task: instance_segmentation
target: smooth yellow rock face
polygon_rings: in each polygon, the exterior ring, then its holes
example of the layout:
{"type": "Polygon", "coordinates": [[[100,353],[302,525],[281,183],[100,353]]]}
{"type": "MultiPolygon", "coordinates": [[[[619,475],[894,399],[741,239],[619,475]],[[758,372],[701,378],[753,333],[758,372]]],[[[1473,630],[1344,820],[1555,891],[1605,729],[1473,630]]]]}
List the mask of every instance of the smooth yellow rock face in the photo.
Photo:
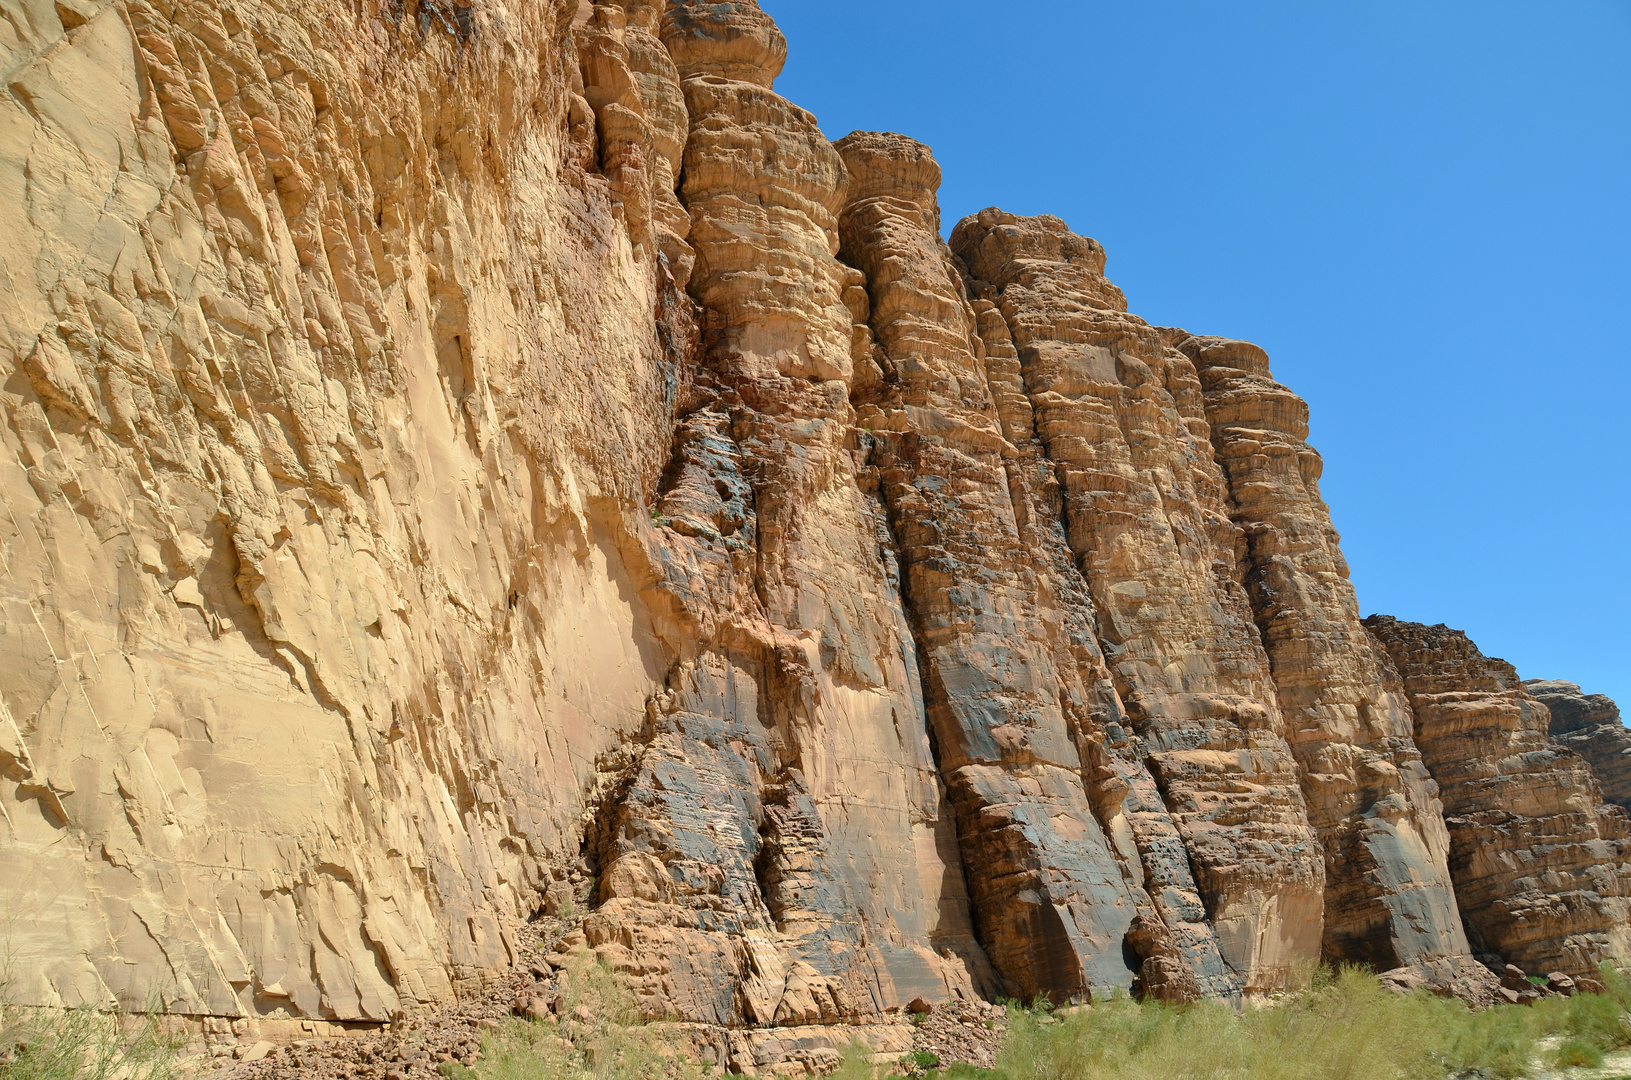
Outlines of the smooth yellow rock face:
{"type": "Polygon", "coordinates": [[[9,749],[0,798],[0,910],[16,955],[16,990],[26,1001],[167,1006],[190,1012],[386,1019],[407,1003],[439,999],[509,962],[505,921],[525,913],[575,840],[598,757],[638,726],[669,665],[639,592],[641,506],[666,458],[671,404],[654,323],[655,277],[633,254],[603,182],[566,163],[569,106],[563,11],[531,4],[501,25],[478,12],[475,36],[354,15],[349,5],[86,4],[8,3],[0,150],[5,451],[0,457],[0,690],[9,749]],[[514,64],[517,46],[541,62],[514,64]]]}
{"type": "Polygon", "coordinates": [[[399,0],[0,0],[0,459],[0,904],[15,1001],[166,1009],[214,1017],[380,1022],[503,975],[515,957],[509,927],[593,882],[588,914],[563,947],[592,951],[628,981],[648,1014],[760,1031],[715,1035],[739,1069],[847,1043],[850,1024],[886,1051],[911,1043],[892,1015],[914,999],[1050,993],[1057,1001],[1132,986],[1170,1001],[1271,990],[1322,954],[1474,985],[1473,945],[1571,965],[1626,955],[1622,833],[1580,765],[1556,766],[1564,807],[1526,787],[1511,755],[1548,752],[1542,722],[1459,755],[1447,741],[1467,679],[1474,728],[1508,712],[1473,663],[1401,678],[1363,627],[1324,503],[1302,403],[1275,382],[1256,347],[1146,325],[1104,275],[1104,250],[1055,219],[982,212],[942,242],[933,154],[904,136],[862,132],[830,144],[811,115],[774,92],[788,42],[752,0],[404,4],[399,0]],[[1463,857],[1469,842],[1524,852],[1511,830],[1456,818],[1485,789],[1521,792],[1557,841],[1567,915],[1523,922],[1557,898],[1553,886],[1463,857]],[[1587,881],[1613,900],[1588,918],[1587,881]]]}

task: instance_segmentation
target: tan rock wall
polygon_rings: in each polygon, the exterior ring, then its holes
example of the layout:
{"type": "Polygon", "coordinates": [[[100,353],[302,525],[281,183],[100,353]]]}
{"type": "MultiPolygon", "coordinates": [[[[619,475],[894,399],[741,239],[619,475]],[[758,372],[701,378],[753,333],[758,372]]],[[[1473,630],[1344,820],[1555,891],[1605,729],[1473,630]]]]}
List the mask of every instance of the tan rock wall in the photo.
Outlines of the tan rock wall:
{"type": "Polygon", "coordinates": [[[1613,700],[1602,694],[1585,694],[1577,684],[1553,680],[1528,679],[1523,682],[1524,690],[1547,707],[1550,717],[1548,733],[1553,742],[1581,756],[1588,764],[1605,801],[1631,811],[1631,732],[1625,727],[1618,707],[1613,700]]]}
{"type": "Polygon", "coordinates": [[[1226,514],[1224,479],[1212,456],[1198,378],[1188,357],[1167,345],[1161,333],[1125,311],[1125,299],[1104,277],[1103,248],[1069,232],[1058,218],[1020,218],[991,209],[958,224],[950,243],[1009,326],[1040,445],[1056,472],[1062,492],[1066,541],[1088,583],[1112,680],[1140,741],[1142,755],[1183,838],[1225,958],[1252,988],[1278,986],[1295,963],[1318,956],[1324,872],[1297,782],[1268,666],[1234,562],[1235,531],[1226,514]]]}
{"type": "Polygon", "coordinates": [[[6,0],[8,97],[0,109],[0,234],[7,239],[0,316],[4,411],[0,698],[23,751],[4,769],[0,893],[25,1001],[147,1004],[229,1015],[266,1012],[376,1021],[507,964],[504,920],[524,914],[574,841],[597,757],[639,724],[669,665],[637,589],[640,510],[666,459],[673,367],[656,337],[657,286],[617,224],[607,184],[572,163],[566,13],[558,3],[422,26],[340,4],[53,4],[6,0]]]}
{"type": "Polygon", "coordinates": [[[841,218],[844,259],[866,272],[878,352],[878,375],[854,391],[869,467],[888,509],[903,568],[904,590],[924,667],[925,701],[936,733],[937,763],[951,787],[966,859],[986,869],[971,882],[980,937],[1009,986],[1025,997],[1047,992],[1057,998],[1126,984],[1136,973],[1152,984],[1168,964],[1183,974],[1170,995],[1237,992],[1242,980],[1225,965],[1170,817],[1153,793],[1154,783],[1120,732],[1126,719],[1094,637],[1092,603],[1040,492],[1031,491],[1024,475],[1041,461],[1028,416],[1012,422],[1018,447],[1006,437],[986,366],[986,345],[951,252],[939,237],[938,168],[926,147],[896,135],[857,132],[837,143],[851,174],[850,200],[841,218]],[[1148,956],[1150,941],[1130,931],[1141,911],[1163,927],[1173,955],[1148,956]],[[1129,814],[1125,796],[1135,784],[1140,789],[1129,814]]]}

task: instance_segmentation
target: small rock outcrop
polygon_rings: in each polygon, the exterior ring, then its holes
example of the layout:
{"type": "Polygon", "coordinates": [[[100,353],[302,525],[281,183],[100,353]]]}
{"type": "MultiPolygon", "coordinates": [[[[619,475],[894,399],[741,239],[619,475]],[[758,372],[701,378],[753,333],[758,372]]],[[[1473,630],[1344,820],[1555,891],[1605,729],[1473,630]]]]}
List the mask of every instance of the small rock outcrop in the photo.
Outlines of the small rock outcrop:
{"type": "Polygon", "coordinates": [[[1462,913],[1475,948],[1526,970],[1592,976],[1602,961],[1625,957],[1631,934],[1631,827],[1620,807],[1605,805],[1585,760],[1548,740],[1548,708],[1528,693],[1509,663],[1487,657],[1460,631],[1372,616],[1365,623],[1386,649],[1414,709],[1416,743],[1439,785],[1451,838],[1450,867],[1462,913]]]}

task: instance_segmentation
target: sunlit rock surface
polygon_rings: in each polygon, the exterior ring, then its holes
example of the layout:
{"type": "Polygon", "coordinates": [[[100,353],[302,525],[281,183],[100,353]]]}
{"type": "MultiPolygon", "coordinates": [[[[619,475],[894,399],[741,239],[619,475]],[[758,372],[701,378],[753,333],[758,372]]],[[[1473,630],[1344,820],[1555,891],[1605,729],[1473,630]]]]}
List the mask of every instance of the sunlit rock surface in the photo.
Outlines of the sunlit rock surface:
{"type": "Polygon", "coordinates": [[[1628,959],[1623,817],[1599,800],[1626,801],[1623,728],[1568,683],[1529,686],[1455,636],[1360,621],[1297,397],[1273,381],[1257,347],[1145,324],[1105,276],[1105,251],[1058,219],[982,211],[944,234],[930,149],[901,135],[859,132],[831,144],[811,115],[773,90],[789,44],[752,0],[451,5],[425,0],[0,0],[0,366],[0,901],[18,1002],[162,1008],[199,1017],[374,1024],[472,991],[511,967],[516,922],[588,898],[566,949],[595,953],[652,1014],[734,1029],[730,1062],[766,1066],[800,1047],[911,1042],[898,1014],[910,1001],[1043,994],[1064,1002],[1124,988],[1175,1001],[1273,990],[1325,958],[1467,980],[1473,957],[1584,972],[1600,958],[1628,959]]]}

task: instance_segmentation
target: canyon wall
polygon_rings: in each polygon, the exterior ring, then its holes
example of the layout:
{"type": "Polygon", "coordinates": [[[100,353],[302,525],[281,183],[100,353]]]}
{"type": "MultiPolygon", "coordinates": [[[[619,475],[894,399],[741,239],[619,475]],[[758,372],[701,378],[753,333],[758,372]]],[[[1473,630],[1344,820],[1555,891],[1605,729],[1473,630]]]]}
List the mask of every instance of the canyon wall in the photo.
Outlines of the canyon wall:
{"type": "MultiPolygon", "coordinates": [[[[1491,979],[1477,958],[1589,972],[1600,959],[1631,959],[1624,821],[1546,720],[1625,796],[1609,714],[1548,683],[1530,687],[1454,635],[1359,617],[1298,397],[1274,381],[1260,348],[1144,323],[1105,276],[1105,251],[1057,219],[983,211],[944,234],[930,149],[900,135],[858,132],[831,144],[809,114],[773,90],[789,44],[752,0],[458,5],[429,0],[0,0],[0,47],[12,95],[0,105],[0,440],[0,893],[17,999],[250,1019],[376,1023],[475,989],[516,961],[512,927],[542,911],[582,915],[564,944],[616,969],[649,1014],[736,1029],[883,1028],[911,1000],[1046,994],[1061,1002],[1124,988],[1176,1001],[1285,987],[1321,960],[1410,968],[1472,992],[1491,979]]],[[[764,1064],[763,1040],[731,1060],[764,1064]]]]}

